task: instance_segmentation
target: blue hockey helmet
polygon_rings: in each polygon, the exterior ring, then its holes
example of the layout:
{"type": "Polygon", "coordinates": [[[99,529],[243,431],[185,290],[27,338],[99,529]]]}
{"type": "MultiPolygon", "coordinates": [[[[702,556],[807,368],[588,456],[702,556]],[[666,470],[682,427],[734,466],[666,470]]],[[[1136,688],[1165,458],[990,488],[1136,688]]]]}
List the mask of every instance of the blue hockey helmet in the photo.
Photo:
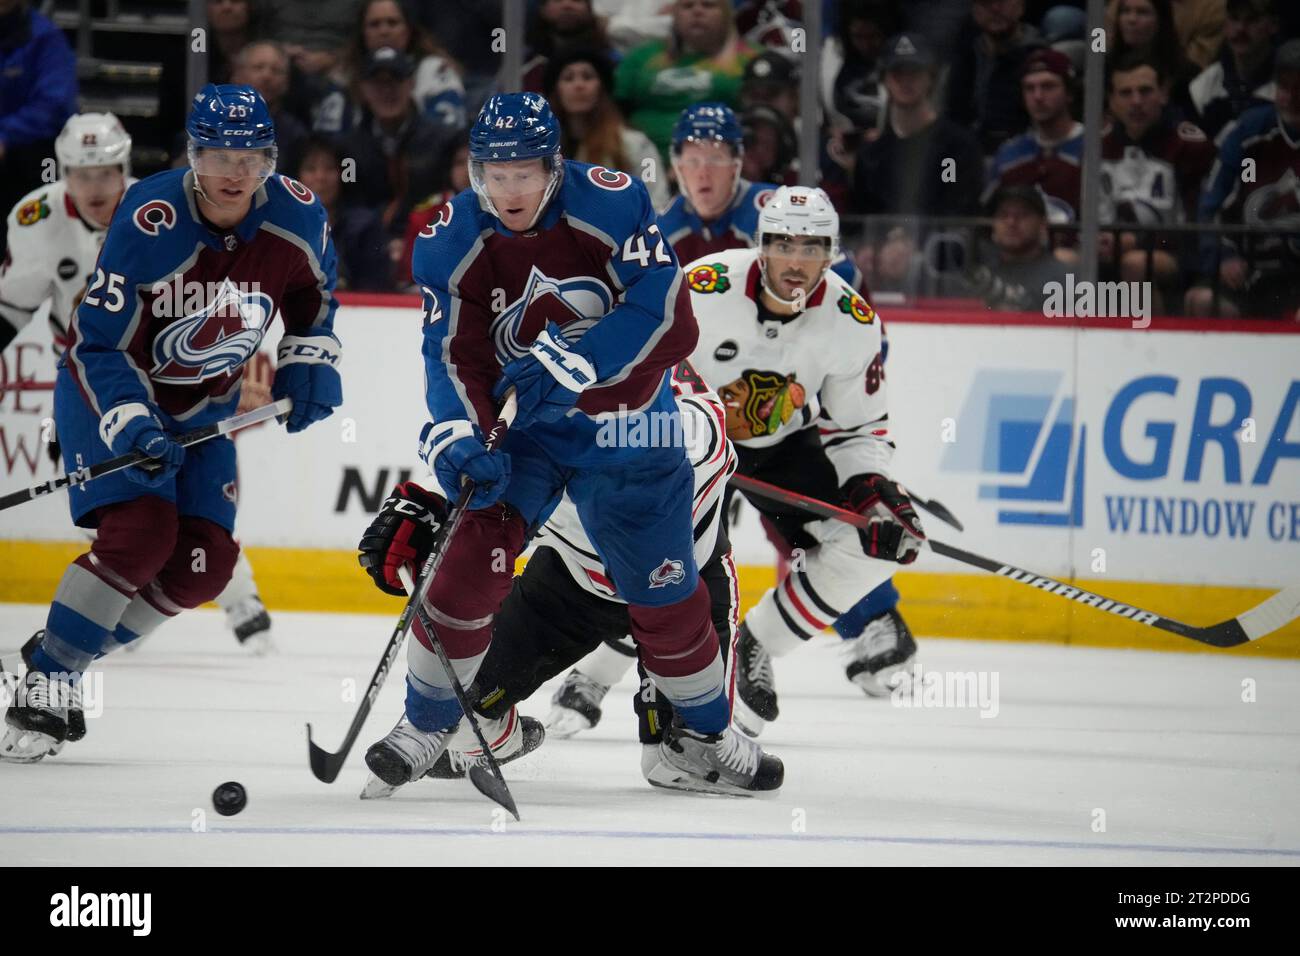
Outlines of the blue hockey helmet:
{"type": "Polygon", "coordinates": [[[707,102],[693,105],[682,111],[673,129],[671,143],[673,155],[678,154],[686,143],[691,142],[724,144],[732,148],[734,154],[739,157],[743,151],[744,132],[741,124],[734,111],[723,102],[707,102]]]}
{"type": "Polygon", "coordinates": [[[541,159],[547,176],[543,196],[529,227],[535,223],[559,187],[563,174],[560,125],[549,104],[543,96],[533,93],[506,93],[491,96],[482,108],[470,132],[469,149],[470,182],[484,209],[499,218],[499,214],[488,192],[483,168],[485,163],[508,163],[541,159]]]}
{"type": "Polygon", "coordinates": [[[200,161],[203,150],[263,150],[264,161],[253,171],[264,180],[274,171],[277,152],[274,123],[268,105],[259,93],[250,85],[209,83],[196,94],[186,125],[189,142],[190,165],[198,171],[218,175],[227,174],[228,170],[203,170],[200,161]]]}

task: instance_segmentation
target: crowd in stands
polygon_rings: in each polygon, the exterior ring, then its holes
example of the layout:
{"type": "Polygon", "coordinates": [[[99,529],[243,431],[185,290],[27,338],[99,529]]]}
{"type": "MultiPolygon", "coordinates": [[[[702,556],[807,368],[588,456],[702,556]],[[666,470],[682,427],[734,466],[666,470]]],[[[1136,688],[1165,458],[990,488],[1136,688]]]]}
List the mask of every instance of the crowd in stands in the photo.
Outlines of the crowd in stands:
{"type": "MultiPolygon", "coordinates": [[[[820,181],[845,219],[847,242],[873,291],[976,296],[999,308],[1037,308],[1031,284],[1078,261],[1083,145],[1083,75],[1089,56],[1104,57],[1106,80],[1100,178],[1100,279],[1154,282],[1161,311],[1202,315],[1295,315],[1300,297],[1300,4],[1291,0],[1108,0],[1104,36],[1088,35],[1083,0],[528,0],[522,86],[546,95],[562,121],[566,157],[620,168],[643,178],[658,208],[674,196],[670,133],[683,107],[718,100],[736,109],[746,134],[741,175],[754,182],[797,183],[801,137],[816,137],[820,181]],[[821,3],[825,37],[817,80],[821,115],[800,112],[802,21],[809,3],[821,3]],[[984,228],[965,232],[944,217],[983,217],[984,228]],[[953,235],[970,239],[958,256],[949,248],[953,235]],[[1194,223],[1236,228],[1195,231],[1194,223]]],[[[484,99],[500,87],[502,0],[207,0],[210,79],[252,84],[268,99],[277,123],[281,169],[301,179],[325,201],[339,247],[343,287],[368,290],[408,289],[410,242],[448,196],[465,187],[466,130],[484,99]]],[[[39,181],[39,162],[77,101],[76,62],[65,37],[26,0],[0,0],[0,200],[12,202],[39,181]]]]}

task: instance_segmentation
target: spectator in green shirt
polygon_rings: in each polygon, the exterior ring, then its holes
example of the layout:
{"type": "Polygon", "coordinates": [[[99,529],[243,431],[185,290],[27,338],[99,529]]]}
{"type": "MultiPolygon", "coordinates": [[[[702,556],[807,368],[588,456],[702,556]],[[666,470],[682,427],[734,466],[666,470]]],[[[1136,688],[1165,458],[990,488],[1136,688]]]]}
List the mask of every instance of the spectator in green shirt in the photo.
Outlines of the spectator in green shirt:
{"type": "Polygon", "coordinates": [[[735,29],[733,9],[729,0],[675,0],[672,7],[672,31],[667,41],[653,41],[632,49],[618,67],[615,82],[615,97],[623,107],[630,124],[645,133],[664,156],[668,154],[673,126],[682,109],[702,101],[721,101],[738,108],[745,65],[759,52],[740,38],[735,29]]]}

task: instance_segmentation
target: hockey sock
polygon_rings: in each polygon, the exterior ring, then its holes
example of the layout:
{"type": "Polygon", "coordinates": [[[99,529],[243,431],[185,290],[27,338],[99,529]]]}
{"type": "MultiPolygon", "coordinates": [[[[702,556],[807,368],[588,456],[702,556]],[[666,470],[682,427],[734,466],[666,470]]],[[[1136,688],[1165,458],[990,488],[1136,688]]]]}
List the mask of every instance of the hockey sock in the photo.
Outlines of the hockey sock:
{"type": "Polygon", "coordinates": [[[636,653],[633,647],[630,656],[622,651],[621,647],[615,648],[603,642],[578,664],[577,669],[584,675],[596,683],[610,688],[619,681],[636,662],[636,653]]]}
{"type": "Polygon", "coordinates": [[[855,639],[860,636],[869,621],[896,607],[901,597],[891,578],[878,586],[855,605],[834,621],[832,626],[841,637],[847,640],[855,639]]]}

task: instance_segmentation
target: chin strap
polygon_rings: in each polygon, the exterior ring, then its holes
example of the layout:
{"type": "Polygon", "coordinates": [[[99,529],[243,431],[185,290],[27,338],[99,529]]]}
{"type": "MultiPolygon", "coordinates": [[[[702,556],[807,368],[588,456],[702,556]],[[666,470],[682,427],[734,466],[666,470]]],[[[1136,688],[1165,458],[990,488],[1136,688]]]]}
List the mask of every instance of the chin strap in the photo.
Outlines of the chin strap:
{"type": "Polygon", "coordinates": [[[807,302],[825,280],[825,275],[829,267],[829,263],[824,267],[817,281],[804,296],[791,299],[786,299],[776,292],[774,286],[768,281],[766,260],[760,249],[758,258],[763,289],[778,302],[787,307],[796,308],[801,311],[806,308],[807,302]]]}

